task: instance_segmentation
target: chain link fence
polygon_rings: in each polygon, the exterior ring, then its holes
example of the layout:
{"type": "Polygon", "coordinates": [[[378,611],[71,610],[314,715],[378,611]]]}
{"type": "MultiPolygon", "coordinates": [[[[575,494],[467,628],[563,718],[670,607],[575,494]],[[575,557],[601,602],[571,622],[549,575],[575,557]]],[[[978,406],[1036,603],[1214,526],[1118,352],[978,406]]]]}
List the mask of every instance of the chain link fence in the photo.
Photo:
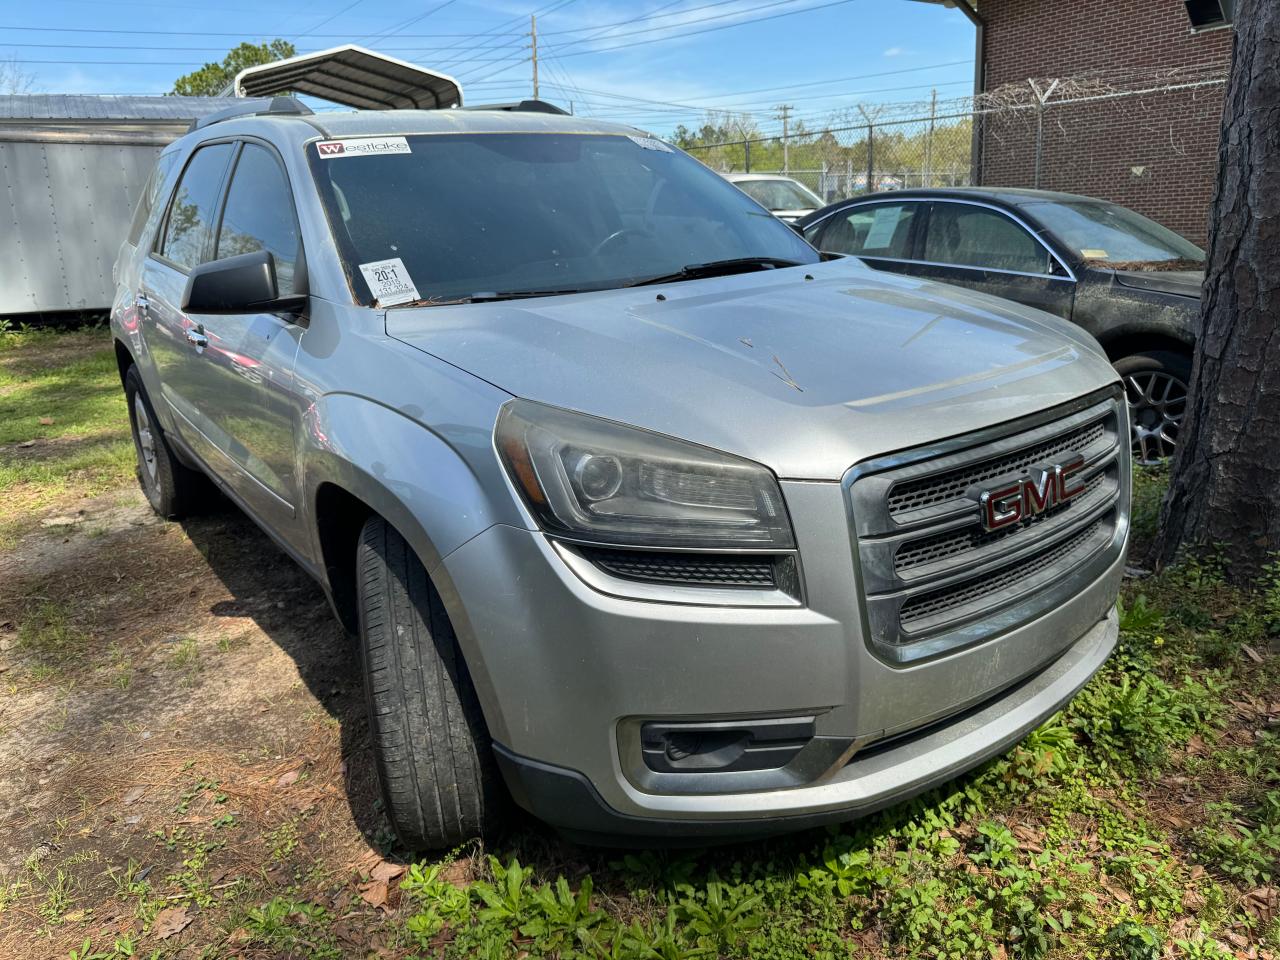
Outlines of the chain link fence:
{"type": "Polygon", "coordinates": [[[1169,181],[1211,179],[1227,66],[1215,65],[1150,77],[1033,80],[1009,85],[982,96],[933,106],[928,115],[902,116],[903,106],[861,108],[861,122],[838,122],[785,137],[757,137],[718,143],[684,145],[686,150],[718,172],[780,173],[799,180],[828,202],[868,193],[923,187],[948,187],[984,184],[1066,190],[1120,199],[1126,180],[1139,181],[1157,174],[1169,181]]]}

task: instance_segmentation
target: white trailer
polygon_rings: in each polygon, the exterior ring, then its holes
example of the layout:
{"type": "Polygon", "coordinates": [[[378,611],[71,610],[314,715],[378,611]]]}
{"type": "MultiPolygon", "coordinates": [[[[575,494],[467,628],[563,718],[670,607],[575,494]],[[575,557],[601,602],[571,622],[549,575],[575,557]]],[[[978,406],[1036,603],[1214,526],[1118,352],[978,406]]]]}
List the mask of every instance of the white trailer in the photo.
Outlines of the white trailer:
{"type": "Polygon", "coordinates": [[[97,312],[109,309],[113,294],[112,268],[135,205],[162,147],[185,133],[193,120],[227,106],[226,99],[210,97],[139,97],[70,95],[0,95],[0,261],[0,318],[97,312]]]}

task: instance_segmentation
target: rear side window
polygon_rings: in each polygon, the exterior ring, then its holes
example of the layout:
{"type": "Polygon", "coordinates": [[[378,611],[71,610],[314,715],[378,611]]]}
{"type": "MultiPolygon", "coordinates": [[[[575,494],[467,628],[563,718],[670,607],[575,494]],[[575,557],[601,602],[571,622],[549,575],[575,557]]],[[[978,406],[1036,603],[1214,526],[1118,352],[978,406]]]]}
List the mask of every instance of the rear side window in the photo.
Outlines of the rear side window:
{"type": "Polygon", "coordinates": [[[834,215],[820,238],[820,247],[825,251],[852,255],[904,260],[911,259],[912,227],[916,216],[918,203],[886,203],[869,205],[834,215]]]}
{"type": "Polygon", "coordinates": [[[139,243],[143,229],[151,213],[160,190],[177,160],[177,153],[167,153],[159,157],[136,205],[128,236],[128,242],[135,246],[139,243]]]}
{"type": "Polygon", "coordinates": [[[267,251],[274,255],[280,294],[294,293],[293,278],[299,250],[299,237],[289,184],[278,160],[267,148],[250,143],[245,145],[235,167],[224,210],[216,246],[215,260],[258,251],[267,251]]]}
{"type": "Polygon", "coordinates": [[[159,252],[178,267],[188,271],[203,262],[210,247],[213,218],[227,166],[233,151],[233,144],[221,143],[197,149],[181,178],[170,206],[159,252]]]}
{"type": "Polygon", "coordinates": [[[950,203],[938,203],[933,206],[926,239],[924,258],[928,262],[1038,274],[1051,273],[1049,255],[1045,247],[1026,230],[1008,217],[996,211],[973,206],[950,203]]]}

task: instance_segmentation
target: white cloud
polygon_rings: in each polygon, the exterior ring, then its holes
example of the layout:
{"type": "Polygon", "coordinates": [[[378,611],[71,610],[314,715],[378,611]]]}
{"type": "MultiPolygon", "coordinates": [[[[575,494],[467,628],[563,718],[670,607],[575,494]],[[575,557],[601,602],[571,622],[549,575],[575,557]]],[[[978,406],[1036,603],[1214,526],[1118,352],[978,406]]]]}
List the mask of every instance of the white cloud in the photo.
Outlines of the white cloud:
{"type": "Polygon", "coordinates": [[[883,52],[883,56],[891,58],[903,55],[906,51],[901,47],[895,46],[887,49],[883,52]]]}

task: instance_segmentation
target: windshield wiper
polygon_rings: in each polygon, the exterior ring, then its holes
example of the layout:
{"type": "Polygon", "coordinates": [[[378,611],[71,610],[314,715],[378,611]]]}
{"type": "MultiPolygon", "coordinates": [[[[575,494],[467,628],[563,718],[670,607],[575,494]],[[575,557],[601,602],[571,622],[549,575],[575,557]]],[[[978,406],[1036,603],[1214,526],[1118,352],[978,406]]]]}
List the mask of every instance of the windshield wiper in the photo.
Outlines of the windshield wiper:
{"type": "Polygon", "coordinates": [[[719,276],[724,276],[760,270],[798,266],[803,265],[800,261],[773,257],[743,257],[686,265],[676,272],[636,281],[626,286],[640,286],[719,276]]]}
{"type": "Polygon", "coordinates": [[[470,295],[448,299],[433,299],[427,298],[395,305],[399,307],[424,307],[501,301],[572,294],[584,292],[578,289],[565,289],[561,290],[542,290],[491,292],[491,291],[476,292],[470,295]]]}

